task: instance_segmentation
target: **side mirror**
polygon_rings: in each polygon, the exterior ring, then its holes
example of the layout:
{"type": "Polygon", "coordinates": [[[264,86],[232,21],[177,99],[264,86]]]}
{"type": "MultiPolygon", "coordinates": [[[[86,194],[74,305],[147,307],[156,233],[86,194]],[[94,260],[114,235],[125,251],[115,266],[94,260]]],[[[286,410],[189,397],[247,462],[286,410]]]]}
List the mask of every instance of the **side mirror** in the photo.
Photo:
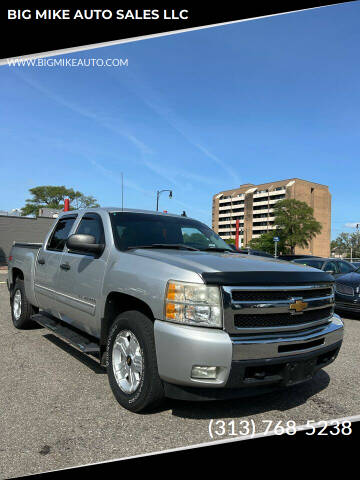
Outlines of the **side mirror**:
{"type": "Polygon", "coordinates": [[[66,245],[69,250],[95,254],[99,255],[103,252],[104,248],[104,244],[97,244],[95,237],[91,235],[81,234],[74,234],[69,236],[66,242],[66,245]]]}

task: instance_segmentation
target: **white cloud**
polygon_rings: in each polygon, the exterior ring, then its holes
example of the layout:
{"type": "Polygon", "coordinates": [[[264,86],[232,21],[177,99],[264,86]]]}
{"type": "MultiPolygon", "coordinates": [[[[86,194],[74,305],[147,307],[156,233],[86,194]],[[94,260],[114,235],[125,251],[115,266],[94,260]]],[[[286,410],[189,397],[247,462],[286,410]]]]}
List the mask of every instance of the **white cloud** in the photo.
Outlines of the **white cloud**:
{"type": "Polygon", "coordinates": [[[356,228],[358,225],[359,230],[360,228],[360,221],[358,222],[351,223],[347,223],[346,222],[345,227],[352,228],[356,228]]]}

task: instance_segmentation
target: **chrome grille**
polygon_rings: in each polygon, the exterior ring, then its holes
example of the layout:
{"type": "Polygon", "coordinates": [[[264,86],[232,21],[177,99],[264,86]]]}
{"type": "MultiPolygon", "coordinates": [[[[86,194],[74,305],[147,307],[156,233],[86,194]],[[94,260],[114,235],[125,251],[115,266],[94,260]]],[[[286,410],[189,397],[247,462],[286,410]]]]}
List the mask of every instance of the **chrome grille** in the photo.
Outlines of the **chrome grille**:
{"type": "Polygon", "coordinates": [[[335,287],[336,292],[341,294],[350,296],[354,296],[354,288],[345,284],[337,283],[336,282],[335,287]]]}
{"type": "MultiPolygon", "coordinates": [[[[300,325],[306,323],[306,324],[326,318],[330,316],[332,312],[332,307],[326,307],[328,308],[306,311],[301,315],[296,315],[289,313],[283,313],[271,314],[271,327],[277,326],[300,325]]],[[[234,317],[234,324],[236,328],[269,327],[269,319],[267,315],[259,314],[236,314],[234,317]]]]}
{"type": "Polygon", "coordinates": [[[327,323],[334,312],[334,290],[332,284],[320,284],[318,285],[278,286],[223,287],[224,309],[224,321],[225,329],[230,333],[254,333],[299,330],[327,323]]]}

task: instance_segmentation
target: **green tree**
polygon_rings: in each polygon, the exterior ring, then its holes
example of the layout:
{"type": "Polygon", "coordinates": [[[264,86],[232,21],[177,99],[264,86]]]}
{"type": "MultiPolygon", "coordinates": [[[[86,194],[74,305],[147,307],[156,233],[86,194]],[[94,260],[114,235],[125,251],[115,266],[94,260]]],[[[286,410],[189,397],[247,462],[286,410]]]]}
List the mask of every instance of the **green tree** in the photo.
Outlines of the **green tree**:
{"type": "Polygon", "coordinates": [[[73,195],[69,195],[71,207],[73,209],[78,209],[95,207],[99,207],[99,205],[97,202],[96,198],[92,196],[87,196],[82,193],[77,191],[73,195]]]}
{"type": "Polygon", "coordinates": [[[294,254],[296,245],[304,248],[308,247],[311,239],[321,232],[322,228],[321,223],[316,220],[313,215],[313,210],[306,202],[302,202],[295,199],[285,199],[278,202],[274,205],[274,223],[280,233],[280,237],[284,240],[284,246],[289,248],[291,254],[294,254]]]}
{"type": "Polygon", "coordinates": [[[351,249],[352,249],[353,257],[360,257],[360,232],[357,231],[353,233],[348,233],[344,232],[340,233],[336,239],[331,242],[331,253],[345,255],[350,258],[351,249]]]}
{"type": "Polygon", "coordinates": [[[40,186],[32,188],[29,191],[32,197],[26,200],[26,204],[21,211],[22,215],[38,215],[39,209],[44,208],[58,209],[62,210],[64,207],[64,198],[70,198],[70,209],[93,207],[99,206],[96,200],[93,196],[87,196],[82,193],[71,188],[69,189],[64,186],[53,186],[49,185],[47,186],[40,186]]]}
{"type": "Polygon", "coordinates": [[[279,236],[279,240],[277,248],[277,253],[286,253],[287,249],[283,232],[279,231],[272,230],[261,235],[257,238],[252,239],[249,243],[250,248],[267,252],[273,255],[275,254],[275,243],[273,240],[274,236],[279,236]]]}
{"type": "Polygon", "coordinates": [[[235,245],[235,239],[229,238],[231,239],[227,239],[223,240],[228,244],[231,245],[235,245]]]}

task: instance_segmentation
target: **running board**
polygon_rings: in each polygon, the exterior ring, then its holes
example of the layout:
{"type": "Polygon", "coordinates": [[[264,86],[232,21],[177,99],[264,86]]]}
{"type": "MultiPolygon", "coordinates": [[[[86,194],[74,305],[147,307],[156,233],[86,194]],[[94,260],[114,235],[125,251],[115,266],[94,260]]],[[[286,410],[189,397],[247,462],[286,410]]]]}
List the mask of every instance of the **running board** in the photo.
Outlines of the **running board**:
{"type": "Polygon", "coordinates": [[[99,353],[100,349],[99,345],[92,341],[91,339],[81,332],[80,332],[69,325],[66,325],[57,319],[40,313],[32,316],[31,319],[35,321],[44,327],[50,330],[60,337],[64,339],[74,346],[81,350],[83,352],[88,354],[93,353],[99,353]]]}

